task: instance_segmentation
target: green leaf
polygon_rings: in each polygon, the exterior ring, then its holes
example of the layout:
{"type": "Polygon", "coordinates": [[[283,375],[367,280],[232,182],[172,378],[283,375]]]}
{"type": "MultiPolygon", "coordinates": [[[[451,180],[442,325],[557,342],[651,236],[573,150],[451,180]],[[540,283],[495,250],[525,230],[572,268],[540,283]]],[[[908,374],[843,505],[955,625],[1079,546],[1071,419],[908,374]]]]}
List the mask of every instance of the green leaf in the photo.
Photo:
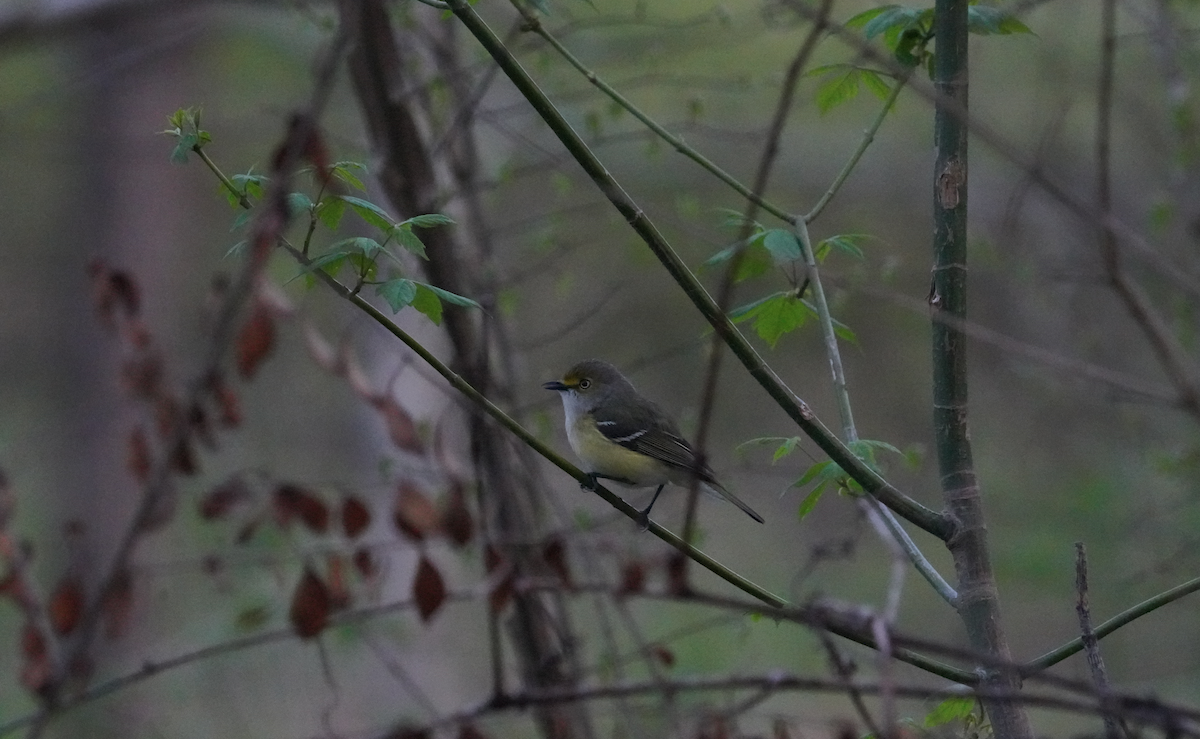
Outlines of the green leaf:
{"type": "Polygon", "coordinates": [[[771,229],[766,232],[762,241],[763,245],[770,254],[777,265],[801,259],[802,254],[799,243],[792,232],[782,229],[771,229]]]}
{"type": "Polygon", "coordinates": [[[332,176],[358,190],[365,192],[366,189],[363,183],[354,175],[348,170],[352,168],[365,171],[366,167],[361,163],[350,161],[340,161],[335,163],[331,169],[332,176]]]}
{"type": "Polygon", "coordinates": [[[387,233],[393,228],[394,223],[390,216],[378,206],[368,201],[352,196],[343,195],[338,197],[345,202],[366,222],[387,233]]]}
{"type": "Polygon", "coordinates": [[[801,502],[798,509],[798,519],[802,521],[815,507],[823,494],[826,484],[822,483],[812,490],[801,502]]]}
{"type": "Polygon", "coordinates": [[[441,300],[458,306],[482,309],[481,305],[473,299],[460,295],[426,283],[417,283],[430,290],[441,300]]]}
{"type": "Polygon", "coordinates": [[[975,710],[976,698],[969,696],[953,696],[943,701],[930,711],[924,719],[924,726],[930,729],[953,721],[967,718],[975,710]]]}
{"type": "Polygon", "coordinates": [[[412,306],[425,315],[436,325],[440,325],[443,311],[442,303],[435,292],[427,285],[416,283],[416,294],[411,302],[412,306]]]}
{"type": "Polygon", "coordinates": [[[351,254],[349,251],[332,251],[313,259],[294,277],[290,281],[320,269],[331,276],[336,276],[351,254]]]}
{"type": "Polygon", "coordinates": [[[191,134],[180,136],[176,145],[173,149],[170,157],[171,163],[182,164],[187,163],[189,153],[197,138],[191,134]]]}
{"type": "Polygon", "coordinates": [[[822,115],[838,105],[853,99],[857,96],[859,87],[859,70],[850,67],[844,74],[833,76],[819,87],[816,94],[816,102],[819,111],[822,115]]]}
{"type": "MultiPolygon", "coordinates": [[[[734,277],[735,282],[740,282],[763,273],[772,267],[772,261],[767,251],[762,245],[762,232],[753,236],[745,248],[745,252],[742,257],[734,277]]],[[[734,244],[719,251],[703,263],[702,267],[713,267],[728,261],[737,253],[740,244],[734,244]]]]}
{"type": "Polygon", "coordinates": [[[902,32],[918,20],[921,11],[898,5],[885,6],[882,11],[863,25],[864,34],[867,39],[892,31],[902,32]]]}
{"type": "Polygon", "coordinates": [[[340,198],[334,197],[324,199],[317,204],[316,213],[321,222],[330,230],[336,230],[345,211],[346,203],[340,198]]]}
{"type": "Polygon", "coordinates": [[[234,220],[230,230],[233,231],[242,227],[252,219],[253,215],[252,211],[243,209],[237,215],[234,220]]]}
{"type": "Polygon", "coordinates": [[[836,249],[860,260],[864,258],[864,254],[858,244],[871,237],[867,234],[839,234],[825,238],[818,243],[816,250],[817,258],[823,260],[826,253],[836,249]]]}
{"type": "Polygon", "coordinates": [[[729,316],[735,323],[753,318],[755,332],[773,348],[781,336],[802,326],[808,317],[813,314],[812,309],[791,292],[780,292],[730,312],[729,316]]]}
{"type": "Polygon", "coordinates": [[[290,214],[295,215],[305,211],[310,211],[313,206],[313,202],[307,194],[300,192],[292,192],[287,197],[287,203],[290,214]]]}
{"type": "Polygon", "coordinates": [[[780,459],[792,453],[797,447],[801,440],[797,435],[786,439],[778,446],[773,455],[772,462],[774,464],[780,459]]]}
{"type": "Polygon", "coordinates": [[[1020,33],[1033,33],[1026,25],[1014,16],[998,8],[982,5],[973,5],[968,7],[968,28],[969,32],[982,35],[1006,35],[1020,33]]]}
{"type": "Polygon", "coordinates": [[[404,221],[399,225],[409,224],[416,227],[429,228],[447,225],[451,225],[455,223],[451,218],[442,214],[433,213],[433,214],[418,215],[404,221]]]}
{"type": "Polygon", "coordinates": [[[396,226],[389,231],[390,235],[406,250],[424,259],[428,258],[426,253],[424,244],[420,239],[413,231],[411,226],[406,222],[396,226]]]}
{"type": "Polygon", "coordinates": [[[860,80],[866,88],[876,96],[879,100],[886,100],[891,93],[891,87],[879,72],[873,70],[860,68],[860,80]]]}
{"type": "Polygon", "coordinates": [[[349,254],[357,252],[369,258],[374,258],[377,252],[383,248],[379,242],[369,237],[353,237],[341,240],[331,245],[329,249],[337,249],[349,254]]]}
{"type": "Polygon", "coordinates": [[[842,472],[840,467],[831,460],[825,460],[814,464],[791,486],[796,487],[802,487],[818,479],[826,481],[832,476],[835,476],[842,472]]]}
{"type": "Polygon", "coordinates": [[[886,5],[867,10],[857,14],[846,21],[844,25],[848,28],[858,29],[863,27],[879,15],[892,9],[901,6],[893,5],[886,5]]]}
{"type": "Polygon", "coordinates": [[[395,314],[412,303],[417,293],[417,284],[407,278],[398,278],[382,283],[376,287],[376,294],[383,297],[395,314]]]}

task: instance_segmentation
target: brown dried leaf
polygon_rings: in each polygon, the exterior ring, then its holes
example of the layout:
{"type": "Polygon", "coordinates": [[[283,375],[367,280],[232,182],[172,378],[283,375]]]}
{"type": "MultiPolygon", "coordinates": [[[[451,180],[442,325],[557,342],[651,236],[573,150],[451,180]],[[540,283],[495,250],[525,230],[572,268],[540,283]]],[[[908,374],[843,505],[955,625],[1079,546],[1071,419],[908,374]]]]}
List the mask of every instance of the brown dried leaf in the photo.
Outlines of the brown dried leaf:
{"type": "Polygon", "coordinates": [[[327,587],[329,592],[331,609],[335,611],[345,609],[351,604],[352,599],[345,572],[345,559],[337,553],[331,553],[327,559],[327,587]]]}
{"type": "Polygon", "coordinates": [[[225,518],[236,505],[252,499],[251,491],[244,478],[240,475],[234,475],[203,496],[199,503],[199,513],[204,520],[212,520],[225,518]]]}
{"type": "Polygon", "coordinates": [[[621,577],[621,584],[618,593],[624,595],[639,593],[643,591],[645,586],[646,572],[645,564],[638,560],[634,560],[626,563],[622,568],[621,577]]]}
{"type": "Polygon", "coordinates": [[[488,739],[487,735],[477,728],[472,724],[463,724],[460,728],[456,739],[488,739]]]}
{"type": "Polygon", "coordinates": [[[341,514],[343,530],[348,538],[354,539],[361,535],[369,526],[371,521],[371,516],[367,507],[356,496],[347,496],[343,499],[341,514]]]}
{"type": "Polygon", "coordinates": [[[170,459],[171,469],[183,475],[188,476],[195,475],[198,471],[198,465],[195,454],[189,439],[185,437],[180,439],[172,451],[170,459]]]}
{"type": "Polygon", "coordinates": [[[666,569],[667,573],[667,586],[668,592],[674,595],[688,595],[691,591],[687,577],[687,558],[681,554],[673,553],[668,557],[666,569]]]}
{"type": "Polygon", "coordinates": [[[409,481],[402,481],[397,492],[394,516],[395,525],[402,532],[415,540],[419,541],[439,530],[439,515],[437,510],[427,497],[409,481]]]}
{"type": "Polygon", "coordinates": [[[218,374],[213,377],[210,387],[219,412],[219,419],[222,425],[228,428],[233,428],[241,425],[243,416],[238,396],[227,384],[222,375],[218,374]]]}
{"type": "Polygon", "coordinates": [[[275,339],[275,331],[274,320],[270,308],[259,299],[254,304],[250,316],[243,325],[236,340],[236,362],[239,373],[244,379],[252,379],[262,362],[271,352],[275,339]]]}
{"type": "Polygon", "coordinates": [[[490,575],[500,565],[504,562],[504,557],[492,544],[488,544],[485,548],[484,554],[485,556],[485,572],[490,575]]]}
{"type": "Polygon", "coordinates": [[[666,647],[660,644],[655,644],[650,646],[650,653],[659,663],[668,668],[673,667],[676,661],[674,653],[666,647]]]}
{"type": "Polygon", "coordinates": [[[148,349],[137,353],[127,358],[122,365],[120,374],[123,386],[130,394],[136,398],[148,400],[158,396],[162,388],[165,371],[161,355],[152,349],[148,349]]]}
{"type": "Polygon", "coordinates": [[[330,594],[326,586],[310,568],[306,567],[295,591],[289,613],[290,622],[297,635],[305,639],[314,637],[321,633],[328,624],[331,607],[330,594]]]}
{"type": "Polygon", "coordinates": [[[543,547],[542,554],[545,561],[567,588],[571,587],[572,579],[567,565],[565,544],[560,537],[552,537],[543,547]]]}
{"type": "Polygon", "coordinates": [[[82,616],[84,605],[84,596],[82,584],[78,578],[72,575],[66,575],[61,579],[51,595],[47,605],[47,614],[52,627],[57,634],[66,635],[72,632],[77,626],[82,616]]]}
{"type": "Polygon", "coordinates": [[[101,611],[105,624],[105,636],[110,639],[117,639],[125,633],[129,625],[133,603],[133,583],[131,573],[127,570],[122,570],[113,581],[111,588],[104,600],[101,611]]]}
{"type": "Polygon", "coordinates": [[[139,426],[133,429],[130,433],[128,440],[127,467],[138,483],[145,484],[148,479],[152,463],[151,452],[148,440],[143,428],[139,426]]]}
{"type": "Polygon", "coordinates": [[[461,482],[454,480],[441,515],[442,529],[452,543],[461,548],[467,545],[473,537],[474,531],[474,523],[469,509],[461,482]]]}
{"type": "Polygon", "coordinates": [[[443,604],[447,595],[444,581],[440,573],[426,557],[422,556],[418,564],[416,575],[413,585],[413,597],[417,605],[419,614],[423,622],[428,622],[432,616],[443,604]]]}
{"type": "Polygon", "coordinates": [[[417,454],[422,454],[425,448],[424,443],[419,434],[415,423],[410,415],[388,394],[374,396],[370,400],[371,404],[382,414],[390,439],[398,448],[417,454]]]}
{"type": "Polygon", "coordinates": [[[497,582],[488,595],[491,612],[495,614],[502,612],[514,593],[514,576],[510,573],[497,582]]]}
{"type": "Polygon", "coordinates": [[[274,496],[274,505],[282,527],[286,528],[293,517],[299,517],[307,528],[317,533],[325,533],[328,527],[329,513],[327,505],[318,497],[295,484],[283,483],[276,490],[274,496]]]}
{"type": "Polygon", "coordinates": [[[379,570],[378,565],[370,550],[364,547],[355,550],[353,556],[353,563],[356,568],[364,579],[371,580],[377,575],[379,570]]]}
{"type": "Polygon", "coordinates": [[[21,638],[22,651],[25,658],[21,672],[20,680],[22,685],[31,692],[37,694],[42,694],[50,688],[53,677],[53,668],[48,654],[43,636],[33,624],[27,621],[23,626],[21,638]]]}
{"type": "Polygon", "coordinates": [[[188,424],[190,429],[205,447],[211,450],[216,450],[217,442],[210,423],[208,413],[204,407],[198,403],[192,405],[188,412],[188,424]]]}

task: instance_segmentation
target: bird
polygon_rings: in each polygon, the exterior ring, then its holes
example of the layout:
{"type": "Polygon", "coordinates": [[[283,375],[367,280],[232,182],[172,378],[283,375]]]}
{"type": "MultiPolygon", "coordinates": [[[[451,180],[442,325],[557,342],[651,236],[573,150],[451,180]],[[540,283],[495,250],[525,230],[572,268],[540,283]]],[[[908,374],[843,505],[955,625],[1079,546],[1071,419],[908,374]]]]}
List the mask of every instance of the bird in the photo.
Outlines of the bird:
{"type": "Polygon", "coordinates": [[[638,523],[643,530],[648,528],[650,511],[668,482],[687,487],[697,480],[703,490],[733,504],[760,524],[765,522],[761,516],[717,481],[713,472],[699,457],[671,419],[658,405],[641,395],[613,364],[597,359],[588,359],[575,364],[558,380],[545,382],[542,387],[559,393],[563,404],[567,437],[572,449],[583,463],[589,479],[584,487],[594,490],[601,477],[631,487],[657,487],[649,505],[639,513],[638,523]]]}

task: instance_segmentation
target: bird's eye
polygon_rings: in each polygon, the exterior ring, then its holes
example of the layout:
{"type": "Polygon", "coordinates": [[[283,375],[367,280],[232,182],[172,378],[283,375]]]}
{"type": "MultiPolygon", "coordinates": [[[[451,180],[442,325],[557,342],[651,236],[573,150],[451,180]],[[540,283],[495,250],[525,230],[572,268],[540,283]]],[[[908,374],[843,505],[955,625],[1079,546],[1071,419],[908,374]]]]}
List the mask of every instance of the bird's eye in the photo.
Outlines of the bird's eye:
{"type": "Polygon", "coordinates": [[[592,384],[590,380],[585,378],[580,381],[578,385],[581,390],[587,390],[592,384]]]}

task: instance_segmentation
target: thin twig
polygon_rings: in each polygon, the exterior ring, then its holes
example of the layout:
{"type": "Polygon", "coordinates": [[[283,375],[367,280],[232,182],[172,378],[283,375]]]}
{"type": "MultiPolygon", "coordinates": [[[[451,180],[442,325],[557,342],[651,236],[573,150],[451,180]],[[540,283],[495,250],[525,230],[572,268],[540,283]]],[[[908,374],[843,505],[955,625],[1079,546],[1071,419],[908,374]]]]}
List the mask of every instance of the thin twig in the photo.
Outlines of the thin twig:
{"type": "MultiPolygon", "coordinates": [[[[1110,692],[1107,671],[1099,647],[1098,641],[1092,629],[1089,600],[1088,571],[1086,549],[1083,542],[1076,542],[1076,587],[1077,595],[1076,610],[1079,622],[1081,637],[1094,684],[1098,693],[1103,696],[1110,692]]],[[[1109,713],[1105,713],[1103,717],[1107,739],[1116,739],[1120,736],[1117,718],[1109,713]]]]}

